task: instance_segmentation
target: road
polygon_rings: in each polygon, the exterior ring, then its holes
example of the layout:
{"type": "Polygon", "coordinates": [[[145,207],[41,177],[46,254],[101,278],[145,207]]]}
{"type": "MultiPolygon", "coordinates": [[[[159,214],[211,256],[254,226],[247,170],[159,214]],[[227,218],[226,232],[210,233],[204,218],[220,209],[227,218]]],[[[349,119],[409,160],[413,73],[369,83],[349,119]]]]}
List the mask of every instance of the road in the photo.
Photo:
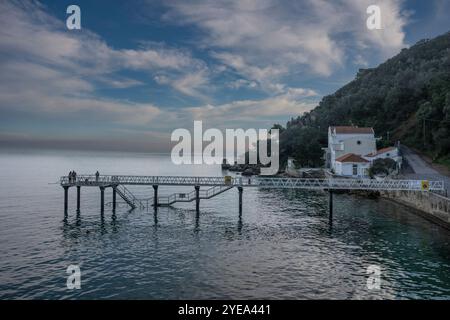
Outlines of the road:
{"type": "Polygon", "coordinates": [[[410,173],[402,174],[406,177],[412,179],[442,180],[443,180],[445,185],[445,189],[450,190],[450,177],[441,174],[433,168],[426,162],[417,154],[409,148],[403,145],[402,144],[401,149],[403,158],[407,161],[409,165],[414,172],[415,173],[410,173]]]}

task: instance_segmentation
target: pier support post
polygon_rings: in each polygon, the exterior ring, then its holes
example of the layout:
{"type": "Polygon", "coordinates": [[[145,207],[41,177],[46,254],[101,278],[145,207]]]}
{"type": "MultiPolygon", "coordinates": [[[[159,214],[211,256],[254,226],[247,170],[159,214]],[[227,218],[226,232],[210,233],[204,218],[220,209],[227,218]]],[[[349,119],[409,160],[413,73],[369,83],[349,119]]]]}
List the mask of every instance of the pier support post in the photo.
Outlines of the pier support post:
{"type": "Polygon", "coordinates": [[[77,212],[80,212],[80,198],[81,190],[81,186],[77,186],[77,212]]]}
{"type": "Polygon", "coordinates": [[[239,198],[239,215],[243,214],[242,213],[242,200],[243,192],[243,188],[242,186],[238,186],[239,198]]]}
{"type": "Polygon", "coordinates": [[[68,192],[69,186],[65,186],[63,187],[64,189],[64,214],[67,214],[68,210],[68,192]]]}
{"type": "Polygon", "coordinates": [[[104,211],[104,195],[105,187],[100,187],[101,195],[101,212],[103,215],[104,211]]]}
{"type": "Polygon", "coordinates": [[[112,190],[113,193],[112,194],[112,210],[115,214],[116,208],[116,188],[114,185],[112,188],[113,192],[112,190]]]}
{"type": "Polygon", "coordinates": [[[332,222],[333,216],[333,193],[332,189],[329,189],[329,221],[332,222]]]}
{"type": "Polygon", "coordinates": [[[158,185],[153,185],[154,192],[153,205],[155,209],[158,207],[158,185]]]}
{"type": "Polygon", "coordinates": [[[200,199],[199,193],[200,187],[201,186],[195,186],[196,200],[196,209],[197,213],[199,211],[200,199]]]}

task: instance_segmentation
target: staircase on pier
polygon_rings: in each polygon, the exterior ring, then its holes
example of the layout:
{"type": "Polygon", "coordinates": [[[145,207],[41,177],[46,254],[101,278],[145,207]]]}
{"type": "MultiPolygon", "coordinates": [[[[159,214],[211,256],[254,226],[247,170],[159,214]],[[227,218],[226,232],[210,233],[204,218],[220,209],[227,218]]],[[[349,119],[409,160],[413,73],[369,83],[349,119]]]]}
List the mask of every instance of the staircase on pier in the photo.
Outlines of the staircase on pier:
{"type": "Polygon", "coordinates": [[[133,209],[138,208],[142,209],[145,208],[144,203],[143,205],[142,201],[135,197],[133,193],[123,185],[117,185],[116,187],[116,191],[119,196],[133,209]]]}
{"type": "MultiPolygon", "coordinates": [[[[162,196],[158,197],[158,206],[169,206],[177,202],[193,202],[196,198],[196,192],[195,190],[188,193],[175,193],[168,196],[162,196]]],[[[215,186],[205,190],[199,190],[199,199],[209,199],[218,195],[234,187],[232,186],[215,186]]]]}
{"type": "MultiPolygon", "coordinates": [[[[117,185],[116,190],[117,194],[124,200],[123,204],[127,204],[133,209],[138,208],[143,209],[149,207],[149,203],[152,203],[153,198],[139,199],[134,196],[129,189],[122,185],[117,185]]],[[[175,203],[180,202],[193,202],[196,198],[196,192],[195,190],[188,193],[174,193],[168,196],[158,196],[158,206],[169,206],[175,203]]],[[[199,199],[209,199],[214,197],[234,187],[232,186],[215,186],[205,190],[199,190],[199,199]]],[[[113,202],[110,202],[105,205],[111,206],[113,202]]]]}

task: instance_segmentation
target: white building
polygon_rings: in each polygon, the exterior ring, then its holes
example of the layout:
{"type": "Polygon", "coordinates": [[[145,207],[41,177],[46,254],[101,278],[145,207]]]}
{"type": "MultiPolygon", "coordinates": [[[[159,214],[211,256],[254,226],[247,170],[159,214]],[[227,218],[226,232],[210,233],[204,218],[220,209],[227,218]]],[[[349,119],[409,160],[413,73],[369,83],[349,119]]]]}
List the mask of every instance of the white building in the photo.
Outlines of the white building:
{"type": "Polygon", "coordinates": [[[336,159],[335,164],[335,174],[342,176],[363,177],[368,176],[368,171],[370,167],[370,162],[362,157],[353,153],[349,153],[342,156],[336,159]]]}
{"type": "Polygon", "coordinates": [[[355,177],[364,177],[368,176],[368,171],[374,160],[382,158],[390,158],[396,161],[399,168],[401,165],[401,158],[397,148],[393,147],[384,148],[379,150],[376,149],[376,140],[373,128],[367,127],[339,126],[330,126],[328,130],[328,146],[325,150],[326,167],[331,169],[332,172],[337,175],[355,177]]]}
{"type": "Polygon", "coordinates": [[[390,158],[394,160],[398,163],[401,163],[402,157],[399,155],[398,148],[394,147],[386,147],[388,148],[383,148],[378,150],[374,153],[371,153],[364,156],[364,158],[365,158],[371,162],[372,162],[377,159],[390,158]]]}
{"type": "Polygon", "coordinates": [[[376,141],[373,129],[366,127],[338,126],[331,126],[328,130],[328,148],[326,148],[326,162],[327,166],[334,171],[336,171],[336,159],[344,155],[351,153],[360,156],[376,152],[376,141]]]}

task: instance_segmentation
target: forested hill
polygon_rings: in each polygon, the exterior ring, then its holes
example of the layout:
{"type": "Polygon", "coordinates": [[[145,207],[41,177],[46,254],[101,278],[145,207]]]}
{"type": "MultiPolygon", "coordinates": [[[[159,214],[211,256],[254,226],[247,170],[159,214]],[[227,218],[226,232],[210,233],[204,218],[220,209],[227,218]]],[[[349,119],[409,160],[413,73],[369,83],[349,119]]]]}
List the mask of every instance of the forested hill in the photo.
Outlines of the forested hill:
{"type": "Polygon", "coordinates": [[[437,161],[450,163],[450,32],[430,40],[422,40],[408,49],[403,49],[399,54],[373,69],[361,69],[354,80],[331,95],[324,97],[317,107],[310,112],[289,121],[280,136],[280,151],[282,164],[289,155],[294,157],[301,166],[316,166],[321,164],[322,147],[326,146],[328,125],[353,125],[374,127],[377,136],[383,137],[381,144],[385,145],[394,143],[398,140],[402,143],[420,150],[430,155],[437,161]]]}

